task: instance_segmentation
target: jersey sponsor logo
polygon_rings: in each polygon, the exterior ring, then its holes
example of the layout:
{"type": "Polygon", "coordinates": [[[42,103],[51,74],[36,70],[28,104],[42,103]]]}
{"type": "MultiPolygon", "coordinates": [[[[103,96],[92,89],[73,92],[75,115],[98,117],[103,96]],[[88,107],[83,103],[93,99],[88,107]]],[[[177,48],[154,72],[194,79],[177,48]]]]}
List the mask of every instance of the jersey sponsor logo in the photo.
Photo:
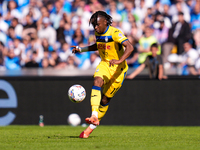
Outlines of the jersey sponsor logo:
{"type": "Polygon", "coordinates": [[[102,44],[104,43],[99,43],[97,46],[98,49],[100,50],[104,50],[108,49],[108,50],[112,47],[110,45],[102,44]]]}

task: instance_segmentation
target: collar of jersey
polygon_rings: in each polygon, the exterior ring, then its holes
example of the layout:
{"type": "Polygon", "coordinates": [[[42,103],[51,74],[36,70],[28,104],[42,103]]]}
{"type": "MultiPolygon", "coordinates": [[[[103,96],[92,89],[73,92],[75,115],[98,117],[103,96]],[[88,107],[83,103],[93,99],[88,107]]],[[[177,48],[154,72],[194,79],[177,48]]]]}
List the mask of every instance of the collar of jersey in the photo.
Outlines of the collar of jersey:
{"type": "Polygon", "coordinates": [[[104,33],[101,34],[105,34],[107,31],[109,27],[108,25],[107,28],[104,32],[104,33]]]}

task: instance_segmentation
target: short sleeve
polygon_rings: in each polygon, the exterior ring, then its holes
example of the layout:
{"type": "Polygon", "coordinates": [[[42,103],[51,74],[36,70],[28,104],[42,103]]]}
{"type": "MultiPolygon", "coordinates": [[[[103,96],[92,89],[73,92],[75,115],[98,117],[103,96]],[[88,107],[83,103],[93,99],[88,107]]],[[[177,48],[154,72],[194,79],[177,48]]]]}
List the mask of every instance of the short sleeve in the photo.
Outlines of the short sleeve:
{"type": "Polygon", "coordinates": [[[126,36],[124,36],[124,35],[121,31],[117,29],[118,30],[115,30],[112,36],[113,40],[118,43],[122,44],[124,41],[128,40],[126,36]]]}

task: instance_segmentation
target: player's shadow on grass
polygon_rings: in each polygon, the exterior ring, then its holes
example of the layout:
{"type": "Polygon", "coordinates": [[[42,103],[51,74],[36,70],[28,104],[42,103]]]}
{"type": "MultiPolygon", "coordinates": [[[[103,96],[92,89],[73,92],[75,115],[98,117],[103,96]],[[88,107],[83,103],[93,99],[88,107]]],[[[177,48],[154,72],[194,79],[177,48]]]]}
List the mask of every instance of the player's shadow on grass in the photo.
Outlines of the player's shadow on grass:
{"type": "MultiPolygon", "coordinates": [[[[73,138],[79,138],[79,136],[59,136],[55,135],[53,136],[47,136],[47,138],[52,139],[60,139],[73,138]]],[[[92,137],[96,137],[94,136],[89,136],[92,137]]]]}
{"type": "MultiPolygon", "coordinates": [[[[55,136],[47,136],[47,138],[52,139],[62,139],[73,138],[71,139],[75,138],[73,139],[78,138],[80,137],[78,136],[59,136],[53,135],[55,136]]],[[[94,136],[90,136],[90,138],[92,137],[96,137],[94,136]]]]}
{"type": "MultiPolygon", "coordinates": [[[[79,136],[68,136],[68,138],[79,138],[79,136]]],[[[92,138],[97,136],[91,136],[88,138],[92,138]]]]}

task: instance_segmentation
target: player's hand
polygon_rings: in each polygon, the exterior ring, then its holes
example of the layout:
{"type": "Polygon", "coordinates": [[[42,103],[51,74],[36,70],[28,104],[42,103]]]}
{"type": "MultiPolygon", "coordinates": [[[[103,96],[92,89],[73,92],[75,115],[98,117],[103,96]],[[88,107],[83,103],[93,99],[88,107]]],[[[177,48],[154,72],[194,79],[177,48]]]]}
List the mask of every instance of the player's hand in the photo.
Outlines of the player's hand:
{"type": "Polygon", "coordinates": [[[122,63],[118,60],[113,59],[109,61],[109,67],[116,65],[114,64],[118,64],[122,63]]]}
{"type": "Polygon", "coordinates": [[[76,53],[79,52],[80,54],[81,50],[81,47],[77,46],[70,46],[73,47],[72,52],[72,53],[76,53]]]}

